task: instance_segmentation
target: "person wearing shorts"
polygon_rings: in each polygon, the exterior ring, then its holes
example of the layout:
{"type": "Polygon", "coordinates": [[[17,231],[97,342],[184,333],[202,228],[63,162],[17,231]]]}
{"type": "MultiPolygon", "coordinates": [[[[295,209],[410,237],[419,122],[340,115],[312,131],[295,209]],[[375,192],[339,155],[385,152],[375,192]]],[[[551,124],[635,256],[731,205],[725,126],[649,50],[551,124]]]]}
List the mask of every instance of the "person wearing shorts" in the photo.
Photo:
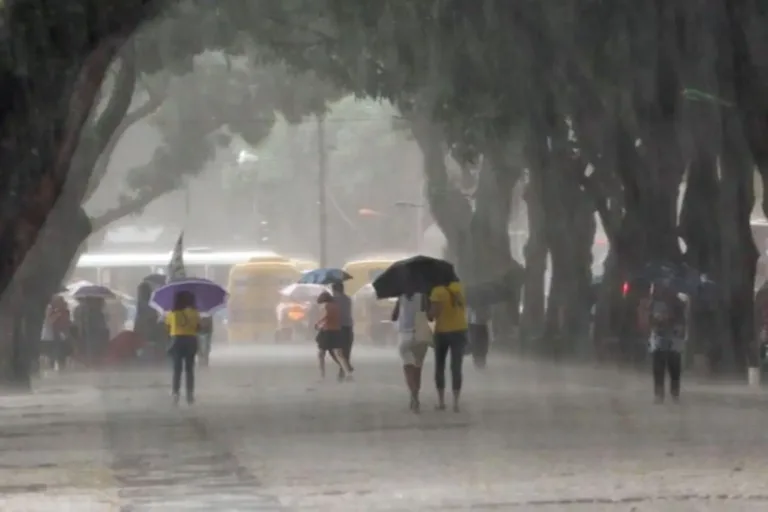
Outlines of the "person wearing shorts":
{"type": "Polygon", "coordinates": [[[342,322],[340,308],[329,292],[323,292],[317,299],[318,304],[320,304],[322,311],[322,316],[315,326],[317,330],[318,361],[321,378],[325,378],[325,357],[327,353],[332,354],[334,359],[340,367],[342,378],[341,380],[350,380],[352,371],[344,354],[343,347],[344,343],[342,331],[342,322]]]}
{"type": "MultiPolygon", "coordinates": [[[[338,304],[340,310],[341,320],[341,334],[342,338],[341,345],[342,350],[351,370],[354,371],[351,361],[351,354],[354,341],[354,322],[352,312],[352,299],[345,293],[344,284],[340,282],[337,282],[332,284],[332,293],[334,301],[338,304]]],[[[344,377],[344,372],[340,368],[338,379],[343,381],[344,377]]],[[[331,352],[332,357],[334,352],[331,352]]]]}
{"type": "Polygon", "coordinates": [[[392,321],[397,323],[399,338],[398,350],[402,361],[405,381],[410,394],[410,410],[415,413],[420,412],[420,403],[419,394],[421,385],[422,367],[431,339],[432,334],[428,324],[427,313],[428,305],[425,295],[415,293],[408,295],[403,295],[399,297],[392,314],[392,321]]]}

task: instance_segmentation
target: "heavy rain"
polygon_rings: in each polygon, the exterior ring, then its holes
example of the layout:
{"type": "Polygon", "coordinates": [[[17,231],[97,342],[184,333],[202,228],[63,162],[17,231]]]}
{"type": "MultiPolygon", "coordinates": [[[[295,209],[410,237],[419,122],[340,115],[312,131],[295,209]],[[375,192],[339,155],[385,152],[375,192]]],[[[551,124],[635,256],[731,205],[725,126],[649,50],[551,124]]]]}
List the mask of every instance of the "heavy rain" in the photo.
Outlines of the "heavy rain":
{"type": "Polygon", "coordinates": [[[689,0],[685,2],[453,0],[4,0],[0,2],[0,196],[0,511],[399,511],[504,510],[617,512],[764,510],[768,507],[768,393],[768,204],[763,193],[768,173],[768,7],[750,0],[689,0]]]}

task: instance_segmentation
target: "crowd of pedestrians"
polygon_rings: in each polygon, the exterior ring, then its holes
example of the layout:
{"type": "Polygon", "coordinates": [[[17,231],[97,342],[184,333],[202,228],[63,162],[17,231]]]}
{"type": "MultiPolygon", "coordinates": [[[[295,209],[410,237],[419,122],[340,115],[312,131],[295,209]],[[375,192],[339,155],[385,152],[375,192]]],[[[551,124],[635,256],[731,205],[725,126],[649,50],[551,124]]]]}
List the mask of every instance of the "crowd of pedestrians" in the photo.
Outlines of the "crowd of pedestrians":
{"type": "MultiPolygon", "coordinates": [[[[434,357],[434,381],[437,410],[447,410],[446,373],[450,374],[450,407],[459,413],[465,355],[471,355],[477,369],[485,368],[490,342],[488,306],[467,305],[465,289],[456,274],[451,271],[449,278],[427,288],[429,293],[413,291],[391,295],[395,303],[390,317],[398,336],[398,349],[411,412],[421,412],[422,368],[431,347],[434,357]]],[[[165,339],[166,352],[172,362],[171,390],[174,403],[180,402],[182,377],[184,377],[186,401],[191,404],[195,399],[195,360],[205,365],[210,347],[211,319],[197,309],[195,294],[184,291],[176,293],[172,309],[161,317],[147,304],[153,289],[144,281],[138,289],[138,304],[133,331],[147,339],[165,339]]],[[[647,327],[655,401],[664,402],[669,381],[669,394],[674,402],[680,399],[684,347],[687,337],[689,298],[678,291],[670,280],[661,279],[653,282],[647,298],[640,303],[639,316],[647,327]]],[[[75,352],[97,357],[103,350],[110,335],[104,300],[81,299],[72,315],[62,296],[56,296],[47,308],[40,351],[58,366],[63,368],[75,352]]],[[[351,359],[354,337],[353,303],[341,280],[333,283],[317,297],[315,322],[318,366],[321,379],[326,377],[326,361],[329,356],[337,368],[336,378],[341,382],[351,381],[354,371],[351,359]]]]}

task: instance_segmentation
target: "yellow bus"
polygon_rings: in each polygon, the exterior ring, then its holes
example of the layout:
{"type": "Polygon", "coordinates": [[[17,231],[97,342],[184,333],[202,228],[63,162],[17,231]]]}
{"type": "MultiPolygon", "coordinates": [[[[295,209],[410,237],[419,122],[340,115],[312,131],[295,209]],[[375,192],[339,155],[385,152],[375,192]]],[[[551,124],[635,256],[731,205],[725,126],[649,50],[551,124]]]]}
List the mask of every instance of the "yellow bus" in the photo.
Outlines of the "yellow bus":
{"type": "Polygon", "coordinates": [[[349,261],[344,265],[343,270],[353,277],[345,283],[345,290],[348,295],[353,295],[364,286],[371,282],[393,263],[401,258],[374,258],[349,261]]]}
{"type": "Polygon", "coordinates": [[[291,260],[280,256],[252,257],[248,262],[234,265],[230,271],[228,289],[229,293],[227,330],[229,342],[241,342],[254,341],[265,338],[273,339],[278,326],[276,308],[280,301],[279,291],[284,287],[297,281],[302,274],[291,260]]]}

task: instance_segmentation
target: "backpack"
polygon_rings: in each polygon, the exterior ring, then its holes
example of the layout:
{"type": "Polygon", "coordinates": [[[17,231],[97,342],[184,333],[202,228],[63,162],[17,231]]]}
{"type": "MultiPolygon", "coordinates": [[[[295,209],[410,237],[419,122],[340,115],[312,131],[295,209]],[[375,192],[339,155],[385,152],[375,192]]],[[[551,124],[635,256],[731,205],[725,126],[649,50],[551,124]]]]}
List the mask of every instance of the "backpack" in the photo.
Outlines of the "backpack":
{"type": "Polygon", "coordinates": [[[433,332],[428,319],[426,311],[418,311],[415,316],[415,330],[414,337],[415,341],[432,344],[434,337],[433,332]]]}

